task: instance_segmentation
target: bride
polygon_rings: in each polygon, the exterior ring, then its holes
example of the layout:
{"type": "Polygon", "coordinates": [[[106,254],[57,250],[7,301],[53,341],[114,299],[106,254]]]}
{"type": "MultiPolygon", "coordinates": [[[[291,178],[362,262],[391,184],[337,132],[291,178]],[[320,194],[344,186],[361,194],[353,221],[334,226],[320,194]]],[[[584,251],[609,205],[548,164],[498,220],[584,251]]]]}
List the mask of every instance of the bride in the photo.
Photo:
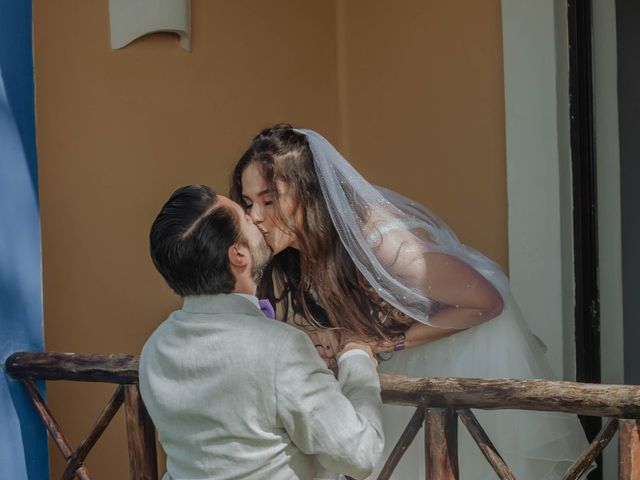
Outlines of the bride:
{"type": "MultiPolygon", "coordinates": [[[[380,372],[420,377],[445,376],[492,378],[549,378],[551,372],[544,358],[544,345],[530,332],[509,291],[508,280],[496,263],[461,243],[447,225],[421,205],[387,189],[371,185],[318,133],[281,124],[260,132],[234,168],[231,197],[242,205],[263,233],[275,256],[258,291],[272,301],[279,319],[316,331],[313,335],[324,357],[332,357],[338,338],[363,337],[383,359],[380,372]]],[[[576,417],[560,413],[511,411],[476,411],[476,416],[518,479],[558,479],[588,444],[576,417]]],[[[460,479],[495,479],[495,474],[463,426],[459,434],[460,479]]],[[[414,412],[409,407],[384,405],[385,460],[414,412]]],[[[419,434],[396,468],[393,478],[406,480],[425,478],[423,440],[419,434]]]]}

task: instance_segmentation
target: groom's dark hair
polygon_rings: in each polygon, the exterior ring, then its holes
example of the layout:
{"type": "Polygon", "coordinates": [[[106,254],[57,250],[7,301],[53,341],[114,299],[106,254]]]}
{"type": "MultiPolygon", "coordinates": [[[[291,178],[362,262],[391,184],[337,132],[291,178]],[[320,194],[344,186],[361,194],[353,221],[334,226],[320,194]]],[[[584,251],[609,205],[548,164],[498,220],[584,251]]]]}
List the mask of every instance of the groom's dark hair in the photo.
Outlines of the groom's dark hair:
{"type": "Polygon", "coordinates": [[[201,185],[190,185],[176,190],[162,208],[151,227],[150,236],[150,252],[154,264],[172,290],[181,296],[230,293],[235,285],[235,278],[230,268],[228,253],[229,247],[236,243],[244,243],[236,216],[232,210],[218,204],[216,194],[210,187],[201,185]]]}

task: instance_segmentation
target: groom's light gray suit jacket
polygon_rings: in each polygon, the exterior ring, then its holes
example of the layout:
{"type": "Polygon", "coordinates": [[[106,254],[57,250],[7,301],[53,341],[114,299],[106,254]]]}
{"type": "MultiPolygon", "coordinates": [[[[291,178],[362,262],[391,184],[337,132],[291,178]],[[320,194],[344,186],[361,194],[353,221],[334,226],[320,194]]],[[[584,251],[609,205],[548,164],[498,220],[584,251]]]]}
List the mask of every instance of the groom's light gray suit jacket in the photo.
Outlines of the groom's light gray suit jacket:
{"type": "Polygon", "coordinates": [[[174,479],[312,479],[319,467],[363,479],[371,473],[383,447],[380,389],[377,371],[365,355],[353,355],[340,361],[338,382],[326,367],[306,334],[284,323],[267,319],[251,301],[238,295],[229,294],[186,298],[182,309],[173,313],[151,336],[143,348],[140,363],[140,388],[143,399],[158,431],[159,439],[167,454],[167,473],[174,479]]]}

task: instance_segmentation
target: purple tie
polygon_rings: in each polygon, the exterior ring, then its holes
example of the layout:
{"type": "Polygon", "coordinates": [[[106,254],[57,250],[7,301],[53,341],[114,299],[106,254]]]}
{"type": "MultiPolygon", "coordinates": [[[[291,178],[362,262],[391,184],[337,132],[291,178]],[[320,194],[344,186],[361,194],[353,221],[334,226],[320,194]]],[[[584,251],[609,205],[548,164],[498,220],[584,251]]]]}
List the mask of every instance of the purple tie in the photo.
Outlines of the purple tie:
{"type": "Polygon", "coordinates": [[[275,319],[275,312],[273,307],[268,299],[260,299],[259,302],[260,309],[264,315],[268,318],[273,319],[275,319]]]}

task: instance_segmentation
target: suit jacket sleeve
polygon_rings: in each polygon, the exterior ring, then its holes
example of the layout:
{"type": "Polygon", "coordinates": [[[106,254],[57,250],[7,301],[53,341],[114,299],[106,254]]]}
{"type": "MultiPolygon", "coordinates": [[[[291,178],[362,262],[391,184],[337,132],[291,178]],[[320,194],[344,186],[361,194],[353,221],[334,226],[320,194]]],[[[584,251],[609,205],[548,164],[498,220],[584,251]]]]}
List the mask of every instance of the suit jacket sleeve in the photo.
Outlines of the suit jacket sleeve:
{"type": "Polygon", "coordinates": [[[370,475],[381,453],[384,442],[381,424],[381,403],[379,379],[375,367],[367,357],[358,355],[341,361],[338,382],[326,367],[307,335],[295,329],[284,341],[277,358],[275,379],[277,413],[294,444],[303,452],[310,455],[316,455],[321,465],[328,470],[360,479],[370,475]]]}

